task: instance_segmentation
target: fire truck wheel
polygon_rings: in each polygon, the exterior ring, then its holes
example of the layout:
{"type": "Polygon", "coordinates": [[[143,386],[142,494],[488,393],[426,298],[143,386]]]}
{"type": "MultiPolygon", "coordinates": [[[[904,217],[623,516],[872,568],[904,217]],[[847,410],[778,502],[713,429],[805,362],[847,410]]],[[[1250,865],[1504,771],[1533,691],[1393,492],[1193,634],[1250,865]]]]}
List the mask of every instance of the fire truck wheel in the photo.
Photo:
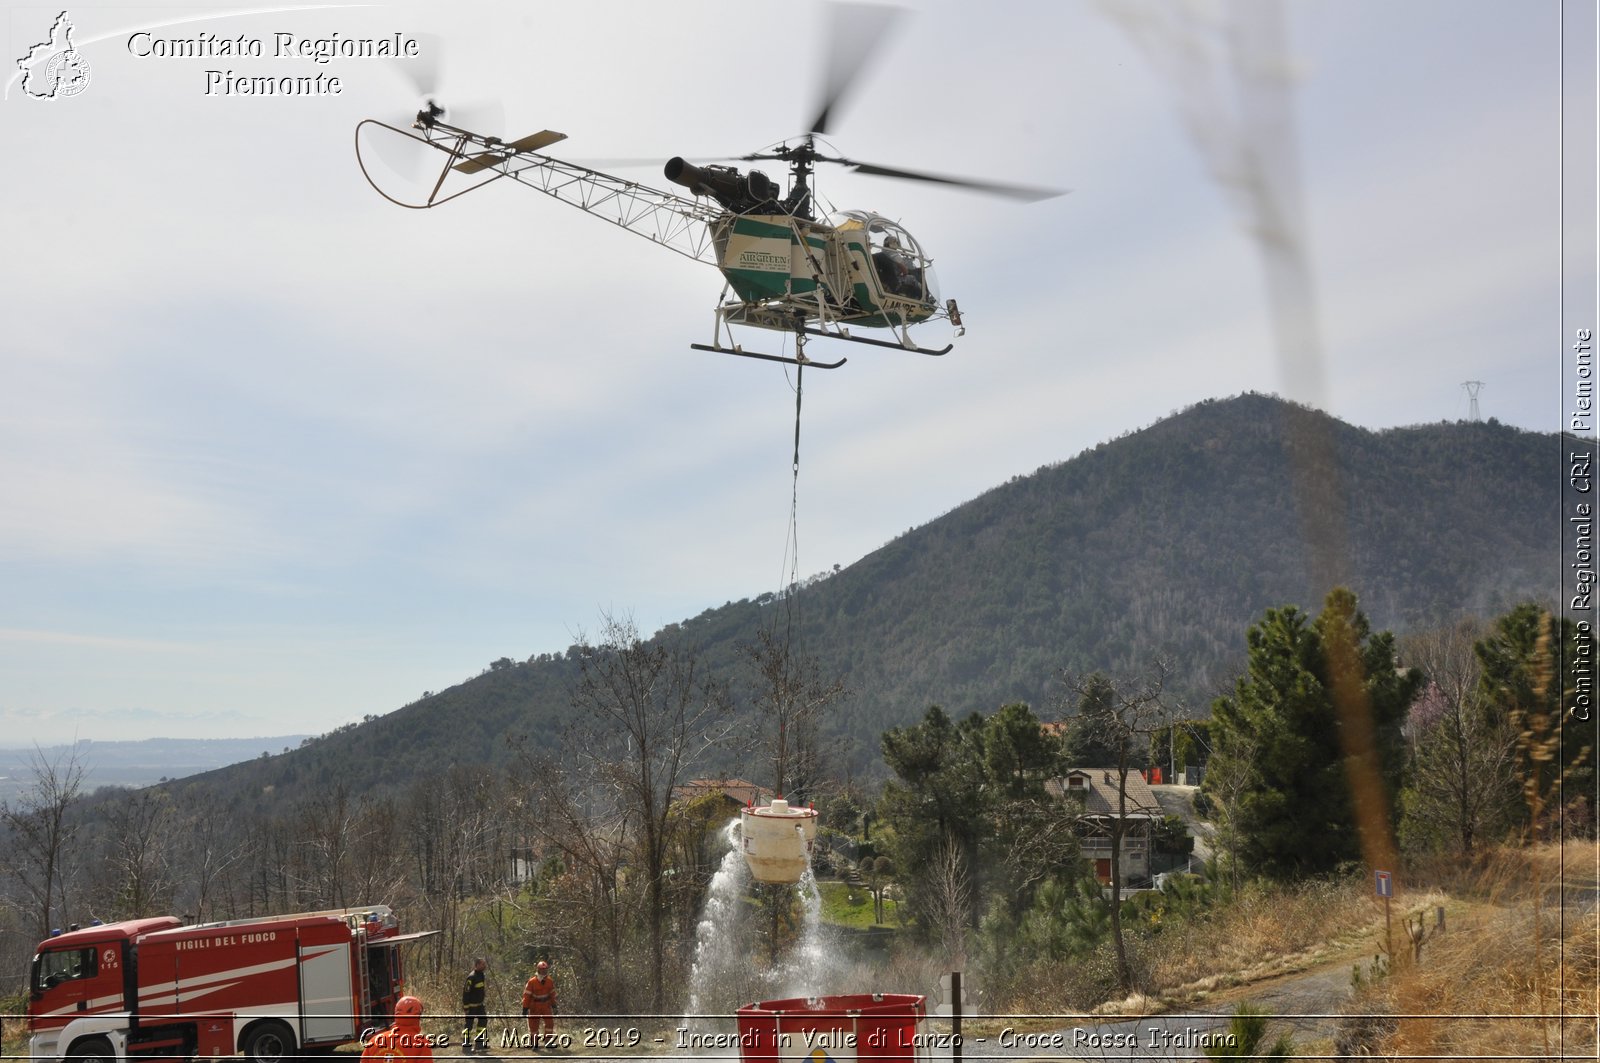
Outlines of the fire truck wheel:
{"type": "Polygon", "coordinates": [[[68,1059],[73,1063],[114,1063],[114,1054],[111,1044],[103,1038],[96,1037],[82,1041],[73,1046],[73,1050],[68,1059]]]}
{"type": "Polygon", "coordinates": [[[283,1063],[296,1055],[296,1047],[293,1033],[288,1026],[280,1022],[273,1021],[262,1023],[252,1028],[245,1037],[241,1049],[243,1055],[253,1063],[283,1063]]]}

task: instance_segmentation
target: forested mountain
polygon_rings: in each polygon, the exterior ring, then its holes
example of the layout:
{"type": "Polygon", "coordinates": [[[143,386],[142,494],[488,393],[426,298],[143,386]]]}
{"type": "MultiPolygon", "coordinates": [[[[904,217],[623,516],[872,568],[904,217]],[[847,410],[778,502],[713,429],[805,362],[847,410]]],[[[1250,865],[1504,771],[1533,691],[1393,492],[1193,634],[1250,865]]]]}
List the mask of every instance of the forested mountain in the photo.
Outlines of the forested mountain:
{"type": "MultiPolygon", "coordinates": [[[[1406,631],[1467,612],[1490,616],[1524,600],[1554,601],[1558,593],[1562,438],[1487,422],[1368,431],[1271,397],[1253,394],[1204,403],[1067,460],[1014,478],[781,601],[769,595],[709,610],[660,634],[690,640],[714,669],[736,678],[740,649],[785,609],[796,621],[794,645],[849,687],[853,696],[833,718],[842,760],[857,776],[879,774],[878,739],[886,728],[910,723],[935,702],[957,715],[1026,700],[1045,718],[1056,716],[1060,670],[1134,670],[1159,653],[1172,660],[1174,692],[1198,715],[1243,664],[1245,630],[1268,607],[1295,603],[1315,613],[1329,588],[1312,577],[1296,497],[1297,472],[1336,486],[1322,523],[1339,549],[1338,581],[1354,589],[1374,627],[1406,631]]],[[[190,779],[251,801],[344,783],[353,794],[459,763],[493,765],[508,761],[510,735],[541,743],[563,726],[578,666],[571,650],[518,663],[504,659],[476,678],[385,715],[305,743],[300,749],[190,779]]]]}

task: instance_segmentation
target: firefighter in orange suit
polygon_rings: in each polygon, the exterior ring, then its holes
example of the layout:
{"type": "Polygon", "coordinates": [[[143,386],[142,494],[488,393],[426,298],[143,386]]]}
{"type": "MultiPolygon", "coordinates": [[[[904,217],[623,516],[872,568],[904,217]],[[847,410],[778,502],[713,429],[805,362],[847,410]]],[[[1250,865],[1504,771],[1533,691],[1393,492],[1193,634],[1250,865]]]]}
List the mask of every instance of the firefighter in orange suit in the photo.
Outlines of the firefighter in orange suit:
{"type": "Polygon", "coordinates": [[[408,1060],[432,1063],[433,1056],[429,1039],[421,1030],[420,1019],[423,1013],[423,1004],[417,997],[406,995],[397,1000],[394,1009],[394,1025],[368,1038],[362,1057],[363,1063],[397,1063],[408,1060]]]}
{"type": "Polygon", "coordinates": [[[527,1017],[532,1046],[536,1051],[540,1044],[541,1023],[545,1036],[554,1047],[554,1015],[556,1003],[556,992],[553,979],[550,975],[548,962],[540,961],[537,965],[535,974],[527,981],[522,998],[522,1012],[527,1017]]]}

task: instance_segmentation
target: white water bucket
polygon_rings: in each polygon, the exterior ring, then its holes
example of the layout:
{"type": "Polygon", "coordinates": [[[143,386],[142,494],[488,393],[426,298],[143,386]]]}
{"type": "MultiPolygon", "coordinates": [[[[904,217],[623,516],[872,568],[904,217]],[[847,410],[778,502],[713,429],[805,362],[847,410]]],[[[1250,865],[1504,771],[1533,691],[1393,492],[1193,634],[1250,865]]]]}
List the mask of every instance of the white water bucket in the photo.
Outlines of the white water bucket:
{"type": "Polygon", "coordinates": [[[767,806],[749,806],[741,811],[742,852],[754,880],[769,883],[797,883],[809,865],[811,849],[816,835],[818,815],[814,809],[792,807],[780,797],[767,806]]]}

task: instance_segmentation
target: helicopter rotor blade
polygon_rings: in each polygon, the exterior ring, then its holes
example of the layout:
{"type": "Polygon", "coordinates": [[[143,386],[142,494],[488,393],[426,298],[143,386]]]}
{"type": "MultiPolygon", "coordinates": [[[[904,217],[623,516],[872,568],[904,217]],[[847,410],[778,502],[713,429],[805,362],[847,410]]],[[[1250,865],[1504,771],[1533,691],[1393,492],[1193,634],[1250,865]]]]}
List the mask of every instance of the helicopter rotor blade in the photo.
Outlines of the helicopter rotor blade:
{"type": "Polygon", "coordinates": [[[828,161],[844,165],[861,174],[942,184],[1026,202],[1035,202],[1067,194],[1070,190],[1044,188],[978,180],[888,167],[841,158],[825,158],[818,161],[828,161]]]}
{"type": "Polygon", "coordinates": [[[831,42],[820,100],[815,117],[808,128],[813,134],[826,134],[836,110],[847,96],[872,53],[895,20],[903,13],[900,9],[877,4],[861,3],[834,3],[829,5],[828,38],[831,42]]]}

